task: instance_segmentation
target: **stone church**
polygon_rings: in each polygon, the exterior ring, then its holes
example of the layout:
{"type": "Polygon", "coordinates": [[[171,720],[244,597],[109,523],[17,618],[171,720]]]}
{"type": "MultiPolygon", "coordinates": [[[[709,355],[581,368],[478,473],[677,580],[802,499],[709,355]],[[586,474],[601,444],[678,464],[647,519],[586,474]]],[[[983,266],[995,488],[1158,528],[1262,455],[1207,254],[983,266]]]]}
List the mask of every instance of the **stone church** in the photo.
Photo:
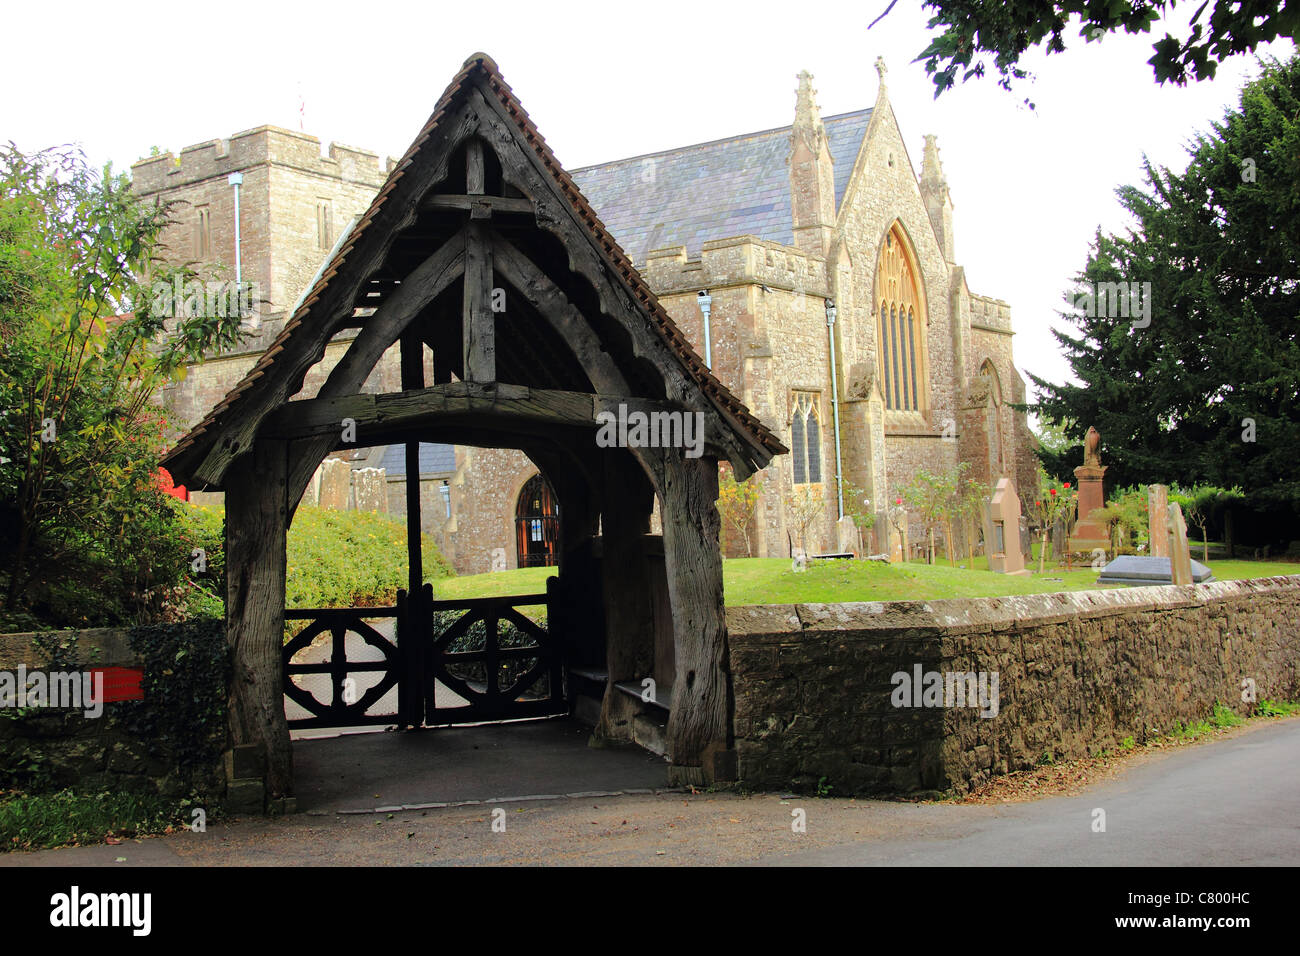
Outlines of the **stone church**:
{"type": "MultiPolygon", "coordinates": [[[[1025,416],[1010,407],[1025,400],[1025,386],[1013,363],[1011,315],[1006,301],[971,292],[954,252],[953,205],[933,135],[925,137],[919,179],[888,97],[885,65],[878,60],[879,88],[872,108],[822,118],[808,73],[799,74],[793,124],[569,171],[580,189],[713,373],[791,449],[756,476],[763,486],[749,539],[755,556],[786,557],[799,542],[791,501],[811,495],[822,506],[805,533],[809,553],[857,549],[845,511],[882,513],[921,468],[937,471],[968,461],[973,479],[988,484],[1009,476],[1020,490],[1034,488],[1036,460],[1025,416]]],[[[255,283],[264,303],[241,347],[197,365],[164,396],[179,428],[199,420],[258,361],[355,217],[363,213],[394,165],[372,153],[334,143],[323,157],[316,137],[271,126],[142,160],[132,168],[137,193],[182,201],[166,239],[171,257],[203,264],[207,275],[255,283]]],[[[556,506],[545,476],[519,451],[425,444],[419,456],[424,527],[461,574],[553,563],[556,549],[556,506]]],[[[387,482],[390,511],[401,515],[406,459],[399,445],[356,450],[324,463],[307,496],[325,507],[378,507],[374,481],[387,482]],[[366,495],[349,494],[348,474],[368,476],[366,495]]],[[[306,380],[300,397],[312,396],[356,331],[345,330],[306,380]]],[[[398,359],[387,355],[366,387],[379,391],[399,391],[398,359]]],[[[887,550],[886,521],[879,517],[867,550],[887,550]]],[[[728,535],[725,554],[744,555],[739,536],[728,535]]]]}

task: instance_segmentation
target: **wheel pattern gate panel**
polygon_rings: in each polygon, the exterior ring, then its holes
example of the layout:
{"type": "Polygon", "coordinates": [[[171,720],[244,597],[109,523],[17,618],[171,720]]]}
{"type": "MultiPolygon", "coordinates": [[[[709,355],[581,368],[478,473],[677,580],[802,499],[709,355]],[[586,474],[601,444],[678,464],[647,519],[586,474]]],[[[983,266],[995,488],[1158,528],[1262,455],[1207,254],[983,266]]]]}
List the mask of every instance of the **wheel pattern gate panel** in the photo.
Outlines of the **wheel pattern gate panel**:
{"type": "Polygon", "coordinates": [[[568,704],[563,685],[563,657],[558,640],[549,633],[546,619],[537,620],[521,612],[520,608],[547,608],[547,596],[542,594],[449,601],[433,601],[429,591],[420,602],[427,611],[429,639],[424,670],[424,724],[431,725],[540,717],[568,713],[568,704]]]}
{"type": "Polygon", "coordinates": [[[310,621],[283,647],[284,689],[288,704],[285,711],[290,728],[356,726],[397,722],[397,702],[393,693],[398,686],[400,674],[398,645],[393,634],[398,616],[398,607],[373,608],[295,609],[285,610],[286,621],[310,621]],[[330,641],[318,643],[317,638],[328,632],[330,641]]]}
{"type": "Polygon", "coordinates": [[[286,621],[309,621],[283,648],[286,715],[291,728],[343,727],[382,724],[411,727],[553,716],[568,713],[561,642],[548,631],[546,594],[435,602],[430,584],[412,596],[399,590],[395,608],[286,609],[286,621]],[[531,617],[520,609],[538,609],[531,617]]]}

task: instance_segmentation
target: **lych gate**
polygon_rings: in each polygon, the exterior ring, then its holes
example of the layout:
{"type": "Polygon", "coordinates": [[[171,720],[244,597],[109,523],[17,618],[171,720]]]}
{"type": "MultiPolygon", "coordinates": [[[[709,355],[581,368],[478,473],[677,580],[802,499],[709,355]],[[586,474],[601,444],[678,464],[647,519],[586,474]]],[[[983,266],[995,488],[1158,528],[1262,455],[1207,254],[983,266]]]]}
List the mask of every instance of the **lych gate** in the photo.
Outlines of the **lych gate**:
{"type": "Polygon", "coordinates": [[[287,691],[310,714],[305,723],[359,723],[367,704],[396,688],[400,723],[409,726],[565,712],[585,686],[599,699],[598,736],[629,740],[636,700],[616,687],[654,676],[660,703],[670,702],[666,744],[674,779],[684,783],[729,779],[735,772],[717,511],[717,464],[724,457],[742,479],[786,450],[705,367],[557,162],[488,56],[477,54],[465,63],[407,153],[257,366],[173,449],[165,464],[175,478],[194,488],[222,489],[226,497],[227,630],[234,663],[230,715],[233,744],[256,746],[266,758],[268,792],[273,798],[293,793],[292,756],[284,705],[285,535],[294,510],[323,456],[343,447],[405,443],[410,584],[394,609],[289,612],[311,620],[289,652],[317,635],[332,634],[330,660],[293,667],[330,676],[329,700],[287,691]],[[543,595],[440,603],[422,582],[418,451],[420,441],[520,449],[538,466],[556,500],[547,530],[559,572],[543,595]],[[704,428],[703,449],[604,446],[596,441],[599,415],[638,412],[700,413],[704,428]],[[315,396],[295,398],[332,337],[352,328],[358,332],[315,396]],[[361,390],[383,353],[399,348],[402,392],[375,395],[361,390]],[[344,696],[349,672],[381,675],[358,699],[344,696]],[[373,649],[368,662],[348,661],[344,637],[350,631],[373,649]],[[361,619],[394,617],[396,641],[361,619]],[[541,602],[547,607],[544,625],[518,610],[541,602]],[[656,498],[662,519],[663,539],[648,533],[656,498]],[[438,684],[460,699],[449,707],[434,694],[438,684]]]}

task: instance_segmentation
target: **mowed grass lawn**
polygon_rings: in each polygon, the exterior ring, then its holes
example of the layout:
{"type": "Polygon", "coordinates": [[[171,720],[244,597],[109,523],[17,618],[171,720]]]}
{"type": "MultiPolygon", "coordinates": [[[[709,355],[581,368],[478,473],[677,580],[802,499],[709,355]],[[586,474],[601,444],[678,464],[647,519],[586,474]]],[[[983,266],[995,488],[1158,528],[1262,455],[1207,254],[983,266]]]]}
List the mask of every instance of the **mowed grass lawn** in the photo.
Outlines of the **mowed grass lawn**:
{"type": "MultiPolygon", "coordinates": [[[[930,566],[920,563],[887,564],[853,560],[831,560],[811,563],[806,571],[795,573],[788,558],[726,559],[723,564],[725,598],[728,605],[818,603],[914,600],[997,596],[1097,589],[1097,572],[1090,569],[1067,571],[1048,567],[1043,574],[1016,576],[990,573],[985,558],[977,557],[973,568],[953,567],[944,562],[930,566]]],[[[436,598],[447,599],[545,592],[545,580],[557,572],[555,568],[532,568],[452,578],[434,582],[436,598]]],[[[1219,581],[1300,573],[1299,562],[1219,560],[1209,565],[1219,581]]]]}

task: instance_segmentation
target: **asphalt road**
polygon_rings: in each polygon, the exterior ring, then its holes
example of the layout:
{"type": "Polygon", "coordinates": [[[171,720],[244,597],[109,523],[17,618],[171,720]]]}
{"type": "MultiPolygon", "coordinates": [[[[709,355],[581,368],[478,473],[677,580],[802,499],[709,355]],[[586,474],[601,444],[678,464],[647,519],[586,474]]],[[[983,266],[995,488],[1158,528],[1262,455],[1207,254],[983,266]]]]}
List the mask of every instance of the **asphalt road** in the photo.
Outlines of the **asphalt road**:
{"type": "Polygon", "coordinates": [[[1083,795],[995,807],[989,815],[943,821],[941,805],[927,827],[896,832],[887,837],[769,858],[762,862],[779,865],[992,866],[1232,866],[1300,864],[1300,720],[1287,720],[1227,739],[1188,748],[1125,771],[1117,779],[1091,787],[1083,795]],[[1094,831],[1095,810],[1104,810],[1105,832],[1094,831]]]}
{"type": "Polygon", "coordinates": [[[0,853],[0,866],[268,865],[274,866],[405,865],[716,865],[1183,866],[1300,865],[1300,717],[1248,725],[1221,739],[1132,757],[1114,778],[1089,786],[1081,795],[993,805],[901,802],[722,792],[681,793],[650,789],[663,771],[634,751],[592,750],[558,721],[532,727],[463,728],[402,739],[397,734],[319,742],[308,748],[318,771],[340,774],[303,798],[320,809],[279,819],[249,818],[214,822],[207,831],[32,853],[0,853]],[[1096,808],[1105,811],[1105,832],[1093,832],[1096,808]],[[802,815],[807,829],[796,833],[791,818],[802,815]],[[499,814],[509,821],[502,833],[492,823],[499,814]],[[444,803],[401,806],[417,799],[444,803]]]}

